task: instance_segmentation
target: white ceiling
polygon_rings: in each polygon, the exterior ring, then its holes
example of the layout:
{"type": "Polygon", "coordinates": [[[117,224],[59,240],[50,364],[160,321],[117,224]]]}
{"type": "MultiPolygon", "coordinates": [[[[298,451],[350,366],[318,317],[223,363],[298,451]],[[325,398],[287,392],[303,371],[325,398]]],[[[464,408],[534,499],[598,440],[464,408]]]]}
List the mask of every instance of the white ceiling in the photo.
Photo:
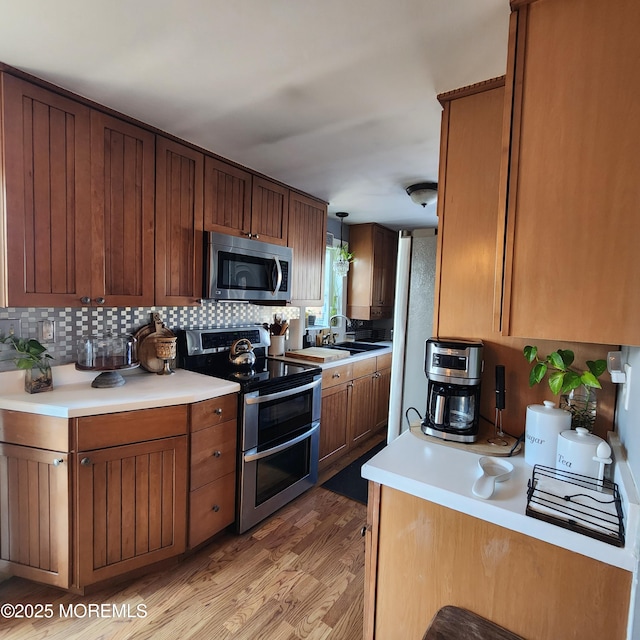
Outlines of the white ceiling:
{"type": "Polygon", "coordinates": [[[55,0],[0,0],[0,61],[36,75],[330,202],[328,212],[349,211],[349,223],[376,221],[396,229],[437,226],[434,204],[423,209],[411,201],[403,189],[414,182],[437,181],[441,109],[436,94],[505,73],[509,0],[55,0]]]}

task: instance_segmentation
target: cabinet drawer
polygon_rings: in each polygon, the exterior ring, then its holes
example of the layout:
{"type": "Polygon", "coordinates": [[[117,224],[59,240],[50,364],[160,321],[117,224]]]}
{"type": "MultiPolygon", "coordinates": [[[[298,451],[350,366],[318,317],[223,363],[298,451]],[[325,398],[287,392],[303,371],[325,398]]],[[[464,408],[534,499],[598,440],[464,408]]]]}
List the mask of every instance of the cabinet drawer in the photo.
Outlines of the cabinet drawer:
{"type": "Polygon", "coordinates": [[[187,405],[176,405],[166,407],[84,417],[76,419],[76,436],[77,450],[84,451],[148,441],[172,436],[185,435],[187,431],[187,405]]]}
{"type": "Polygon", "coordinates": [[[377,360],[376,371],[380,371],[384,369],[390,368],[392,364],[392,352],[377,356],[377,360]]]}
{"type": "Polygon", "coordinates": [[[190,493],[189,539],[189,547],[193,548],[227,526],[233,523],[235,519],[235,473],[231,473],[213,482],[209,483],[190,493]]]}
{"type": "Polygon", "coordinates": [[[35,447],[41,449],[66,452],[70,451],[70,438],[69,419],[2,409],[0,413],[0,441],[13,444],[35,447]]]}
{"type": "Polygon", "coordinates": [[[236,459],[236,448],[237,428],[235,420],[196,431],[191,436],[191,478],[190,487],[192,491],[223,476],[235,471],[236,459]]]}
{"type": "Polygon", "coordinates": [[[373,374],[376,370],[376,356],[371,357],[353,362],[353,379],[358,378],[367,375],[373,374]]]}
{"type": "Polygon", "coordinates": [[[349,380],[353,378],[353,362],[328,369],[322,371],[322,388],[328,388],[349,380]]]}
{"type": "Polygon", "coordinates": [[[191,406],[191,430],[192,432],[235,419],[237,415],[238,397],[236,393],[227,395],[193,404],[191,406]]]}

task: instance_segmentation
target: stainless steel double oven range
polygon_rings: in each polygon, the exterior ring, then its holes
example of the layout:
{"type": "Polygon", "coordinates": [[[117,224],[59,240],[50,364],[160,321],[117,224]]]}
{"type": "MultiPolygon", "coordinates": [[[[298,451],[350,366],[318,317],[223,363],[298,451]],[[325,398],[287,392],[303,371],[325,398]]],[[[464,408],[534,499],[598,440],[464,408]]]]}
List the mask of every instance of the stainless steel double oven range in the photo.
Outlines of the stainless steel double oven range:
{"type": "Polygon", "coordinates": [[[179,333],[180,365],[185,369],[238,382],[241,388],[238,411],[238,478],[236,512],[236,530],[241,534],[317,483],[318,471],[321,394],[321,368],[291,363],[281,360],[265,357],[265,350],[269,343],[269,335],[261,325],[228,329],[190,329],[179,333]],[[249,341],[256,357],[254,365],[237,366],[230,361],[230,349],[238,340],[249,341]]]}

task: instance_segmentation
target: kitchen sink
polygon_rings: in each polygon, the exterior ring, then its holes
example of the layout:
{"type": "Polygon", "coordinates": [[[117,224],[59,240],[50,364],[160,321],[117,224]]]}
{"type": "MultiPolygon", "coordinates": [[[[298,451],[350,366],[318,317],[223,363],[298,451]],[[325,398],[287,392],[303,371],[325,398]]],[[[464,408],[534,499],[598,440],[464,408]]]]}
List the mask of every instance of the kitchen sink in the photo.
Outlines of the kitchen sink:
{"type": "Polygon", "coordinates": [[[370,351],[374,351],[386,348],[385,345],[374,344],[354,341],[356,342],[342,342],[330,345],[326,345],[326,348],[349,351],[353,353],[361,353],[370,351]]]}

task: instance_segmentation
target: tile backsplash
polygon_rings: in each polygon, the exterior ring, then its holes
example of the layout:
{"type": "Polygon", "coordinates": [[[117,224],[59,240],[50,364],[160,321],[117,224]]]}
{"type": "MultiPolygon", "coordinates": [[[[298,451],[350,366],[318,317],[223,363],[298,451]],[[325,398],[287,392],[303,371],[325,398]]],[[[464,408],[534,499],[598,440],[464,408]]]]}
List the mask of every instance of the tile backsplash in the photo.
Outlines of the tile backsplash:
{"type": "MultiPolygon", "coordinates": [[[[279,307],[248,304],[205,301],[198,307],[125,307],[111,308],[107,307],[57,308],[0,308],[0,332],[9,333],[5,330],[12,325],[17,336],[39,339],[38,324],[44,320],[54,321],[55,338],[53,342],[42,341],[55,359],[52,364],[56,365],[74,362],[76,358],[76,340],[84,335],[109,331],[115,334],[126,333],[134,334],[138,329],[152,321],[152,313],[158,312],[165,326],[173,330],[186,327],[227,327],[267,322],[272,322],[275,312],[288,320],[300,317],[300,307],[279,307]]],[[[13,363],[0,358],[0,371],[14,369],[13,363]]]]}

